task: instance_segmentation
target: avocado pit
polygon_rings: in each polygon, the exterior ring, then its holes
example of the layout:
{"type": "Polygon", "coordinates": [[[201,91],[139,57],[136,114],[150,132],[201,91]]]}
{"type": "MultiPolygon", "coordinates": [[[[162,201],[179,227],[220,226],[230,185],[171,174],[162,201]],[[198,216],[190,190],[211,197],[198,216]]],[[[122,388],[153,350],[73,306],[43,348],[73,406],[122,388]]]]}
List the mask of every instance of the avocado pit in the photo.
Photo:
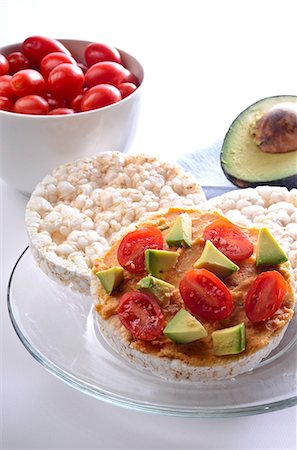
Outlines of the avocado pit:
{"type": "Polygon", "coordinates": [[[283,103],[270,108],[257,120],[255,125],[252,130],[252,134],[256,143],[264,153],[285,153],[297,150],[297,107],[295,104],[283,103]]]}

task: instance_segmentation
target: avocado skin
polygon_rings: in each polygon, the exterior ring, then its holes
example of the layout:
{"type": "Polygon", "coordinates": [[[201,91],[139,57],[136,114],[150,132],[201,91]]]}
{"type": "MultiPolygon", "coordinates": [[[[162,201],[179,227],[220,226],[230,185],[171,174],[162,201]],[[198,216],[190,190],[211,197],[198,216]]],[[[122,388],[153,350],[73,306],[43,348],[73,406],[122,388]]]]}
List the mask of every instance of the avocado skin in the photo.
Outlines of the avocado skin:
{"type": "Polygon", "coordinates": [[[258,104],[262,104],[266,101],[275,100],[274,105],[285,102],[292,102],[297,103],[297,96],[291,95],[280,95],[264,98],[250,105],[237,116],[230,126],[225,136],[220,154],[220,162],[222,170],[227,179],[235,185],[240,188],[254,187],[266,185],[287,187],[288,189],[297,188],[297,161],[296,164],[296,173],[290,176],[286,177],[282,177],[280,173],[280,179],[274,179],[272,180],[266,179],[262,181],[260,180],[255,181],[251,180],[243,180],[230,174],[224,166],[224,157],[225,149],[227,145],[227,140],[229,140],[229,136],[233,131],[234,126],[239,119],[245,115],[248,114],[251,109],[255,108],[258,104]]]}

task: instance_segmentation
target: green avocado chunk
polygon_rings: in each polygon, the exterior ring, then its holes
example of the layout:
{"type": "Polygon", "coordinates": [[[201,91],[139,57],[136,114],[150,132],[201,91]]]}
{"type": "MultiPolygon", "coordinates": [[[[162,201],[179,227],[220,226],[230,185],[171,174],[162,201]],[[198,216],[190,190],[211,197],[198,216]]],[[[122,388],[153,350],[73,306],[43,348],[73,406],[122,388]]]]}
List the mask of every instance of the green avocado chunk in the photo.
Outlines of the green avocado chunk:
{"type": "Polygon", "coordinates": [[[107,294],[111,294],[119,285],[124,279],[124,269],[121,267],[116,266],[106,270],[97,272],[96,274],[100,281],[103,287],[107,294]]]}
{"type": "Polygon", "coordinates": [[[166,239],[168,246],[180,247],[184,245],[190,248],[192,240],[192,221],[190,216],[186,213],[181,213],[178,217],[175,222],[166,239]]]}
{"type": "Polygon", "coordinates": [[[204,268],[210,271],[220,278],[223,279],[229,276],[240,268],[236,265],[229,259],[224,255],[207,239],[205,246],[201,255],[198,260],[194,264],[194,268],[201,269],[199,268],[204,268]]]}
{"type": "Polygon", "coordinates": [[[197,340],[203,338],[207,336],[207,332],[201,323],[187,311],[185,309],[181,309],[171,320],[167,325],[163,332],[168,338],[177,343],[186,344],[197,340]]]}
{"type": "Polygon", "coordinates": [[[217,330],[212,333],[213,347],[213,352],[215,356],[231,355],[240,353],[245,350],[245,327],[243,322],[239,324],[228,328],[217,330]]]}
{"type": "Polygon", "coordinates": [[[162,274],[175,265],[179,256],[179,252],[174,252],[163,250],[147,249],[145,252],[145,266],[147,271],[152,275],[158,278],[162,278],[162,274]]]}
{"type": "Polygon", "coordinates": [[[256,255],[256,266],[269,265],[273,266],[288,261],[288,259],[281,247],[267,228],[263,227],[260,231],[258,240],[257,244],[256,255]]]}
{"type": "Polygon", "coordinates": [[[136,286],[138,290],[144,289],[150,292],[156,297],[157,301],[161,307],[166,307],[170,303],[170,299],[171,293],[175,290],[175,286],[171,284],[150,275],[145,277],[138,282],[136,286]]]}

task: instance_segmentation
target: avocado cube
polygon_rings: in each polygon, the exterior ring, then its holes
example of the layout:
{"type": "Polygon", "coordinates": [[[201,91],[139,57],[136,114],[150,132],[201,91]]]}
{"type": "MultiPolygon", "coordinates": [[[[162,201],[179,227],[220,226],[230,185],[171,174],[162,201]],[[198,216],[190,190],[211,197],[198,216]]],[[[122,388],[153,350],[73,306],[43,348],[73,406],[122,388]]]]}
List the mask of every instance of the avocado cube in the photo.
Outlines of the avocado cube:
{"type": "Polygon", "coordinates": [[[192,220],[188,213],[183,213],[178,216],[172,228],[168,234],[166,240],[168,246],[180,247],[184,245],[190,248],[192,241],[192,220]]]}
{"type": "Polygon", "coordinates": [[[288,259],[281,247],[267,228],[264,227],[260,230],[257,244],[256,255],[256,266],[260,266],[264,265],[273,266],[288,261],[288,259]]]}
{"type": "Polygon", "coordinates": [[[218,356],[238,354],[245,350],[245,326],[243,322],[239,324],[228,328],[217,330],[212,333],[213,347],[213,351],[214,355],[218,356]]]}
{"type": "Polygon", "coordinates": [[[187,311],[185,309],[181,309],[170,321],[165,328],[163,332],[168,338],[177,343],[186,344],[197,340],[203,338],[207,336],[207,332],[201,323],[187,311]]]}
{"type": "Polygon", "coordinates": [[[136,286],[139,291],[143,289],[148,291],[155,296],[157,301],[161,307],[167,307],[170,302],[170,297],[173,291],[175,290],[175,286],[171,284],[150,275],[145,277],[138,282],[136,286]]]}
{"type": "Polygon", "coordinates": [[[121,267],[112,267],[112,268],[105,270],[97,272],[96,274],[100,281],[103,287],[107,294],[111,294],[119,285],[124,279],[124,269],[121,267]]]}
{"type": "Polygon", "coordinates": [[[147,271],[152,275],[158,278],[162,278],[164,272],[165,272],[171,268],[175,265],[179,256],[179,252],[174,252],[162,250],[148,249],[145,252],[145,266],[147,271]]]}
{"type": "Polygon", "coordinates": [[[226,278],[239,269],[240,268],[236,265],[215,247],[211,242],[207,240],[204,248],[202,253],[200,257],[194,264],[194,268],[199,269],[204,268],[210,271],[222,280],[226,278]]]}

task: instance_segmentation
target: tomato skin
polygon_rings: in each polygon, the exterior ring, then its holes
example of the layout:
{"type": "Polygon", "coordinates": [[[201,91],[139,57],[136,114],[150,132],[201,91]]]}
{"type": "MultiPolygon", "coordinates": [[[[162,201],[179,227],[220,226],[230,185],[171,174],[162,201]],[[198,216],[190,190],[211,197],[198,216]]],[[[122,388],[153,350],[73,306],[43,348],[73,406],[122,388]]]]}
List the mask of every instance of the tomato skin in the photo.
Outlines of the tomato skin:
{"type": "Polygon", "coordinates": [[[210,240],[213,244],[213,245],[233,262],[238,262],[248,258],[253,254],[254,249],[253,245],[241,229],[225,218],[219,218],[213,222],[204,229],[203,236],[204,240],[210,240]]]}
{"type": "Polygon", "coordinates": [[[127,234],[122,240],[118,248],[117,255],[119,264],[126,270],[132,273],[142,272],[145,268],[145,249],[155,249],[162,250],[164,244],[162,232],[157,228],[152,226],[150,227],[140,228],[127,234]]]}
{"type": "Polygon", "coordinates": [[[6,56],[9,64],[9,73],[12,75],[18,71],[24,69],[31,67],[29,61],[26,57],[22,52],[13,52],[6,56]]]}
{"type": "Polygon", "coordinates": [[[28,95],[40,95],[44,93],[46,86],[45,81],[41,74],[37,70],[31,69],[23,69],[14,74],[11,79],[10,82],[13,93],[18,97],[22,97],[28,95]]]}
{"type": "Polygon", "coordinates": [[[53,68],[63,63],[70,63],[76,65],[76,61],[75,60],[72,56],[59,52],[54,52],[47,55],[41,60],[40,65],[40,70],[44,78],[47,79],[49,74],[53,68]]]}
{"type": "Polygon", "coordinates": [[[70,107],[76,112],[82,111],[81,110],[81,103],[83,96],[83,94],[79,94],[73,98],[70,103],[70,107]]]}
{"type": "Polygon", "coordinates": [[[2,96],[10,99],[11,101],[14,97],[14,95],[10,82],[12,78],[12,76],[10,75],[4,75],[0,76],[0,96],[2,96]]]}
{"type": "Polygon", "coordinates": [[[0,110],[3,110],[11,112],[13,111],[14,106],[11,100],[6,97],[2,96],[0,96],[0,110]]]}
{"type": "Polygon", "coordinates": [[[69,108],[64,108],[60,107],[62,108],[57,108],[52,110],[47,114],[50,115],[62,115],[73,114],[76,112],[73,109],[69,108]]]}
{"type": "Polygon", "coordinates": [[[265,321],[272,317],[281,305],[284,297],[288,291],[288,284],[282,275],[276,271],[270,271],[266,272],[259,274],[252,284],[247,294],[245,301],[245,308],[246,314],[250,321],[255,323],[265,321]]]}
{"type": "Polygon", "coordinates": [[[155,298],[150,294],[134,291],[125,293],[121,298],[118,310],[118,316],[121,322],[132,334],[135,338],[147,341],[151,341],[161,336],[165,325],[165,320],[162,311],[155,298]]]}
{"type": "Polygon", "coordinates": [[[121,94],[122,98],[124,98],[128,96],[137,89],[137,86],[134,84],[132,83],[127,82],[123,83],[120,83],[117,87],[119,90],[121,94]]]}
{"type": "Polygon", "coordinates": [[[115,86],[119,84],[123,79],[125,75],[125,68],[120,64],[115,62],[109,61],[105,61],[103,62],[99,62],[95,64],[89,68],[85,75],[86,83],[88,87],[92,87],[99,84],[106,83],[111,84],[115,86]]]}
{"type": "Polygon", "coordinates": [[[0,76],[8,74],[9,70],[9,64],[7,58],[2,54],[0,54],[0,76]]]}
{"type": "Polygon", "coordinates": [[[205,269],[193,269],[185,274],[181,280],[179,286],[179,290],[186,307],[196,316],[209,320],[222,320],[228,317],[231,313],[233,309],[233,302],[231,294],[229,290],[223,282],[211,272],[205,269]]]}
{"type": "Polygon", "coordinates": [[[61,52],[71,56],[71,54],[63,44],[56,40],[41,36],[30,36],[23,42],[22,47],[22,51],[29,60],[35,63],[39,64],[44,56],[50,53],[57,52],[61,52]]]}
{"type": "Polygon", "coordinates": [[[47,102],[43,97],[36,95],[28,95],[22,97],[17,100],[14,106],[14,112],[22,114],[26,114],[41,115],[47,114],[49,111],[49,106],[47,102]]]}
{"type": "Polygon", "coordinates": [[[102,84],[95,86],[86,91],[81,100],[81,111],[87,111],[104,107],[117,102],[121,100],[121,95],[119,90],[115,87],[111,85],[107,84],[102,84]]]}
{"type": "Polygon", "coordinates": [[[87,64],[89,67],[99,62],[107,61],[111,61],[121,63],[121,57],[119,51],[115,48],[105,44],[101,43],[91,43],[86,47],[84,56],[87,64]]]}
{"type": "Polygon", "coordinates": [[[82,92],[82,90],[85,79],[84,75],[81,69],[76,65],[69,63],[62,63],[57,66],[49,73],[48,80],[48,87],[51,93],[57,96],[70,100],[77,95],[82,92]]]}
{"type": "Polygon", "coordinates": [[[68,106],[68,104],[66,100],[59,97],[56,97],[51,94],[51,93],[47,93],[46,92],[45,97],[49,105],[49,109],[52,110],[58,108],[67,108],[68,106]]]}
{"type": "Polygon", "coordinates": [[[122,83],[126,83],[127,82],[135,84],[138,88],[139,84],[139,81],[135,74],[134,74],[129,70],[125,68],[125,75],[122,81],[122,83]]]}

